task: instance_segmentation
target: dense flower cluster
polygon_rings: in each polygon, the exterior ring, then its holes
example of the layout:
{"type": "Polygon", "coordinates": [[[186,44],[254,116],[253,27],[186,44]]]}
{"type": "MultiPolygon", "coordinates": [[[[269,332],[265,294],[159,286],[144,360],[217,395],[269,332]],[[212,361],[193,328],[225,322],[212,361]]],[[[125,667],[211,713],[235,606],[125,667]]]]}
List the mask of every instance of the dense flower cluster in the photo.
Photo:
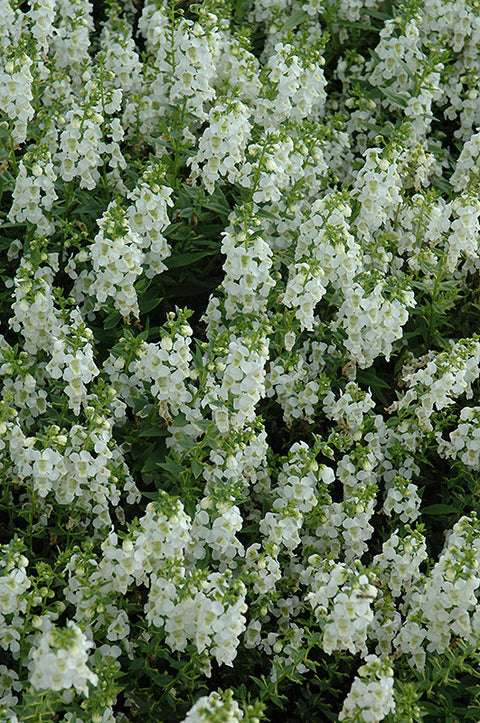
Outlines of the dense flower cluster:
{"type": "Polygon", "coordinates": [[[189,711],[183,723],[211,723],[220,719],[226,723],[237,723],[243,719],[243,713],[236,702],[232,697],[231,690],[222,696],[215,691],[208,696],[201,697],[189,711]]]}
{"type": "Polygon", "coordinates": [[[306,688],[285,715],[293,720],[309,716],[311,685],[338,691],[348,668],[351,686],[324,717],[359,723],[443,715],[429,697],[438,681],[448,687],[455,664],[473,678],[480,659],[480,536],[477,474],[480,467],[480,339],[477,333],[480,212],[480,107],[478,58],[480,13],[477,2],[342,0],[209,0],[199,4],[160,0],[108,0],[100,10],[91,0],[0,0],[0,278],[0,355],[0,720],[126,723],[135,716],[188,723],[259,723],[268,705],[282,702],[284,680],[306,688]],[[424,670],[429,689],[406,679],[424,670]]]}
{"type": "Polygon", "coordinates": [[[361,666],[349,692],[339,716],[339,720],[353,720],[371,723],[381,720],[391,711],[395,711],[395,705],[393,697],[393,668],[388,660],[381,660],[374,655],[370,655],[365,658],[365,664],[361,666]]]}
{"type": "Polygon", "coordinates": [[[87,667],[88,651],[93,645],[73,621],[68,620],[65,629],[51,627],[43,631],[31,654],[31,671],[30,682],[35,688],[57,690],[74,687],[76,691],[88,695],[88,682],[95,686],[98,682],[98,676],[87,667]]]}

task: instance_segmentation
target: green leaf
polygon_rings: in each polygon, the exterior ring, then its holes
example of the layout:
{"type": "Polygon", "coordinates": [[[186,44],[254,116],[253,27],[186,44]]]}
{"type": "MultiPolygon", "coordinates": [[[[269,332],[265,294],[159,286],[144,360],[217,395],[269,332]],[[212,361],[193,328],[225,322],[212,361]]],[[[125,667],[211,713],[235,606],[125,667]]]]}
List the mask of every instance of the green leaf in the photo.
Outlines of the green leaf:
{"type": "Polygon", "coordinates": [[[195,263],[199,260],[207,256],[215,255],[216,251],[210,251],[195,252],[180,254],[167,258],[165,262],[169,269],[187,266],[191,265],[195,263]]]}
{"type": "Polygon", "coordinates": [[[194,459],[193,459],[191,463],[191,468],[193,472],[195,478],[199,478],[201,475],[203,471],[204,467],[201,463],[194,459]]]}
{"type": "Polygon", "coordinates": [[[403,67],[411,81],[415,83],[415,77],[411,70],[408,66],[404,61],[400,59],[398,62],[403,67]]]}
{"type": "Polygon", "coordinates": [[[276,695],[272,695],[270,699],[274,705],[275,705],[281,709],[282,710],[286,709],[285,708],[284,704],[280,697],[276,695]]]}
{"type": "Polygon", "coordinates": [[[256,683],[256,684],[260,689],[265,688],[267,687],[265,681],[259,678],[252,675],[251,675],[248,677],[256,683]]]}
{"type": "Polygon", "coordinates": [[[183,466],[177,463],[173,462],[158,462],[157,466],[175,475],[181,474],[184,470],[183,466]]]}
{"type": "Polygon", "coordinates": [[[149,427],[146,429],[142,429],[137,432],[137,437],[162,437],[167,436],[168,433],[166,429],[162,429],[158,427],[149,427]]]}
{"type": "Polygon", "coordinates": [[[348,22],[348,21],[343,23],[344,26],[349,28],[358,29],[368,32],[372,32],[373,33],[378,32],[378,28],[376,26],[365,24],[367,23],[352,22],[348,22]]]}
{"type": "Polygon", "coordinates": [[[186,450],[190,450],[196,446],[197,442],[189,437],[185,436],[183,436],[177,440],[178,445],[182,448],[186,450]]]}
{"type": "Polygon", "coordinates": [[[446,504],[434,504],[428,506],[422,510],[422,513],[429,515],[453,515],[451,514],[459,515],[461,514],[460,510],[450,505],[446,504]]]}
{"type": "Polygon", "coordinates": [[[367,14],[371,16],[381,20],[384,22],[389,17],[386,13],[373,10],[374,9],[367,8],[363,8],[363,11],[367,14]]]}
{"type": "Polygon", "coordinates": [[[292,30],[300,24],[304,22],[309,19],[309,15],[306,11],[300,10],[296,10],[298,11],[293,12],[286,21],[283,26],[283,30],[286,32],[292,30]]]}
{"type": "Polygon", "coordinates": [[[223,193],[221,195],[217,192],[214,196],[204,199],[201,204],[203,208],[213,211],[218,214],[223,216],[227,216],[231,213],[231,209],[223,193]]]}
{"type": "Polygon", "coordinates": [[[256,215],[265,218],[274,220],[278,218],[278,215],[275,214],[263,208],[259,208],[256,212],[256,215]]]}
{"type": "Polygon", "coordinates": [[[146,418],[156,410],[156,406],[152,404],[148,403],[144,404],[141,408],[136,411],[137,415],[141,418],[146,418]]]}
{"type": "Polygon", "coordinates": [[[150,297],[152,298],[139,299],[139,303],[140,311],[144,314],[149,312],[156,308],[160,304],[163,299],[162,297],[150,297]]]}
{"type": "Polygon", "coordinates": [[[363,370],[359,370],[357,373],[357,381],[361,384],[372,387],[373,388],[377,387],[386,389],[390,389],[392,386],[380,377],[373,371],[363,370]]]}
{"type": "Polygon", "coordinates": [[[106,330],[121,326],[122,322],[120,314],[116,311],[112,312],[105,318],[103,327],[105,331],[106,330]]]}
{"type": "Polygon", "coordinates": [[[453,187],[449,182],[449,181],[443,178],[436,178],[434,182],[435,186],[437,186],[440,190],[441,191],[448,195],[450,195],[451,191],[452,191],[453,187]]]}
{"type": "Polygon", "coordinates": [[[164,235],[168,237],[172,236],[180,229],[184,227],[184,224],[181,222],[175,222],[168,225],[164,232],[164,235]]]}
{"type": "Polygon", "coordinates": [[[148,457],[143,466],[141,470],[142,474],[144,474],[149,473],[154,471],[158,468],[159,464],[159,462],[158,457],[154,456],[150,457],[148,457]]]}
{"type": "Polygon", "coordinates": [[[393,102],[396,105],[403,108],[407,107],[407,100],[403,97],[395,93],[380,86],[379,87],[380,92],[393,102]]]}

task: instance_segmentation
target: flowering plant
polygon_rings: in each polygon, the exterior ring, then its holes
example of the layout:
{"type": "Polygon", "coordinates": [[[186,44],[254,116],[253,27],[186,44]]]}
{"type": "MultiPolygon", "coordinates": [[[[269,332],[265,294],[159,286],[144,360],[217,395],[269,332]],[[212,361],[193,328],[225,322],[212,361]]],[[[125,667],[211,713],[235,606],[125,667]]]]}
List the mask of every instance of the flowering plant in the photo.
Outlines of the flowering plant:
{"type": "Polygon", "coordinates": [[[195,4],[177,0],[0,0],[0,469],[0,721],[250,723],[262,720],[428,723],[480,720],[480,603],[480,339],[478,335],[480,248],[480,102],[477,88],[480,9],[468,0],[337,0],[207,0],[195,4]]]}

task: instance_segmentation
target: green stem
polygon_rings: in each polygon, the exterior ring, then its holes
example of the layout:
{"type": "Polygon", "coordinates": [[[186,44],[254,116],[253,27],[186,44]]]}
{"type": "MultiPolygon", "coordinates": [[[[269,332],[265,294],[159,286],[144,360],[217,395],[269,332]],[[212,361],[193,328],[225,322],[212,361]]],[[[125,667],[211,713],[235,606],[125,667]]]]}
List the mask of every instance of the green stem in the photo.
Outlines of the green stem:
{"type": "Polygon", "coordinates": [[[430,348],[432,340],[432,329],[435,317],[434,309],[435,309],[436,300],[439,287],[443,278],[443,274],[442,274],[445,258],[445,254],[441,258],[432,292],[432,298],[429,311],[427,323],[427,343],[430,348]]]}

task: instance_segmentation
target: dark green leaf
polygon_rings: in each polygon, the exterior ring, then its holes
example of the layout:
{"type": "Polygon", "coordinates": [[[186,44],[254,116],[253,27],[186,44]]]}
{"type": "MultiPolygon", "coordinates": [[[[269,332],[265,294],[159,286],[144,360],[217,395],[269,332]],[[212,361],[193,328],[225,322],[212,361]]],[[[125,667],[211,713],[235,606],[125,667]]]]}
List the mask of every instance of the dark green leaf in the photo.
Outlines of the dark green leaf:
{"type": "Polygon", "coordinates": [[[434,504],[428,506],[422,510],[423,513],[429,515],[450,515],[454,514],[459,515],[462,513],[458,509],[450,505],[446,504],[434,504]]]}
{"type": "Polygon", "coordinates": [[[139,299],[139,305],[140,311],[144,314],[149,312],[156,308],[160,304],[163,299],[162,297],[150,297],[152,298],[139,299]]]}
{"type": "Polygon", "coordinates": [[[407,100],[403,97],[387,89],[380,86],[379,89],[384,95],[396,105],[403,108],[407,107],[407,100]]]}
{"type": "Polygon", "coordinates": [[[157,466],[171,473],[176,475],[180,474],[184,471],[184,467],[178,463],[172,462],[158,462],[157,466]]]}
{"type": "Polygon", "coordinates": [[[199,478],[201,475],[203,471],[204,467],[201,463],[194,459],[191,463],[191,468],[193,472],[195,478],[199,478]]]}
{"type": "Polygon", "coordinates": [[[227,216],[231,213],[231,209],[222,193],[223,199],[219,199],[214,196],[207,198],[202,201],[202,207],[215,212],[223,216],[227,216]]]}
{"type": "Polygon", "coordinates": [[[166,429],[164,429],[157,427],[148,427],[150,428],[138,430],[137,437],[162,437],[167,436],[168,433],[166,429]]]}
{"type": "Polygon", "coordinates": [[[180,254],[167,258],[165,262],[169,269],[192,265],[204,257],[213,255],[215,252],[208,250],[210,251],[195,252],[180,254]]]}
{"type": "Polygon", "coordinates": [[[157,469],[158,469],[159,464],[159,460],[157,456],[150,456],[145,462],[142,468],[141,472],[144,474],[152,472],[157,469]]]}
{"type": "Polygon", "coordinates": [[[122,325],[122,321],[121,317],[119,313],[115,311],[111,313],[105,318],[103,327],[105,330],[114,328],[122,325]]]}
{"type": "Polygon", "coordinates": [[[291,14],[284,24],[283,29],[285,32],[292,30],[300,24],[304,22],[309,19],[309,14],[305,11],[301,10],[297,10],[291,14]]]}
{"type": "Polygon", "coordinates": [[[373,371],[365,370],[359,370],[357,373],[357,381],[361,384],[371,387],[372,389],[376,387],[387,389],[391,389],[391,384],[390,384],[380,377],[373,371]]]}
{"type": "Polygon", "coordinates": [[[189,437],[185,436],[183,437],[178,439],[177,442],[180,447],[186,450],[190,450],[196,446],[197,442],[189,437]]]}

